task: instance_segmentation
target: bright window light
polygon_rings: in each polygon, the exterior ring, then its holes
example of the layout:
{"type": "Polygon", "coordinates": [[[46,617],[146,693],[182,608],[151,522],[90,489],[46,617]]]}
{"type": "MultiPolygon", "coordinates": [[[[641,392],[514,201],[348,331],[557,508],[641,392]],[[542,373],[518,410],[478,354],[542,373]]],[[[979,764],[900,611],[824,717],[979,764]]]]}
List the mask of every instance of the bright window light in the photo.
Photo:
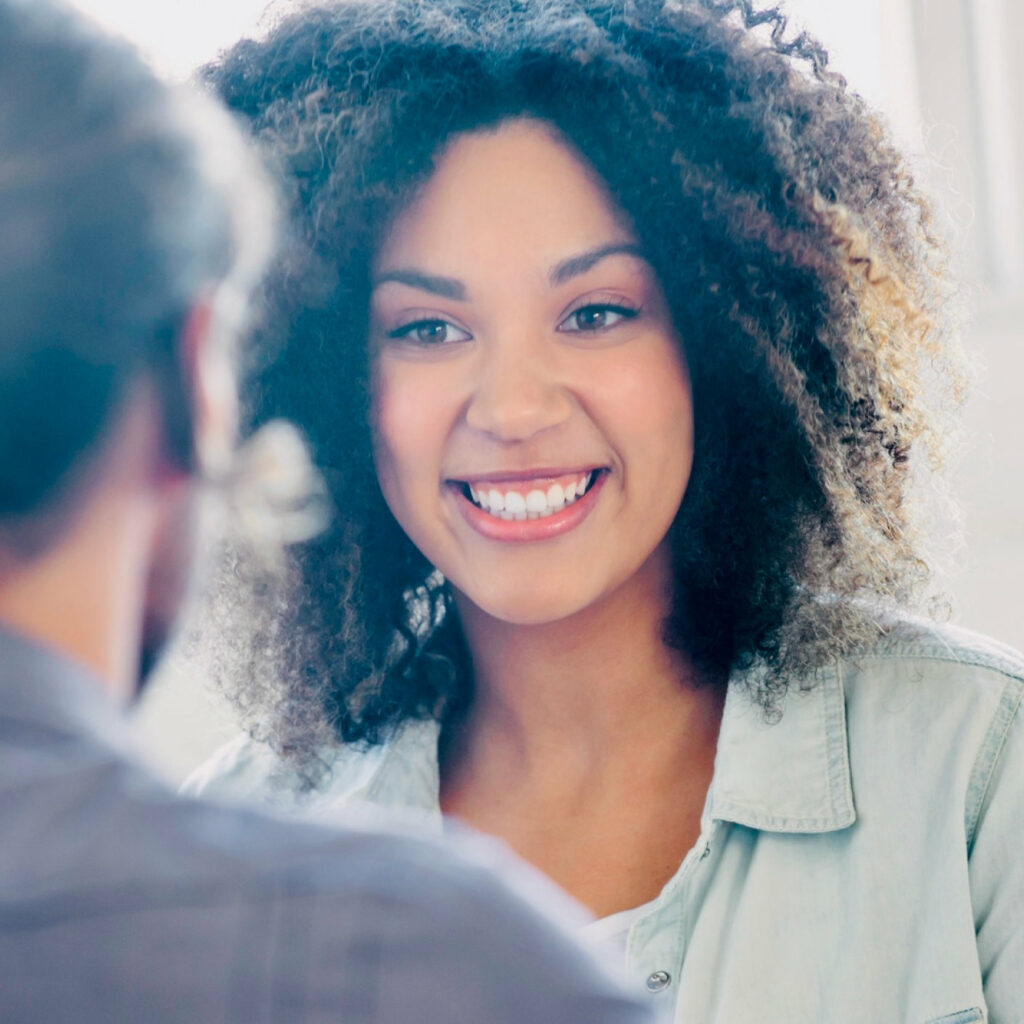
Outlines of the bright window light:
{"type": "Polygon", "coordinates": [[[165,73],[177,78],[186,78],[198,66],[256,27],[268,0],[70,0],[76,7],[90,15],[107,28],[134,41],[148,58],[165,73]]]}

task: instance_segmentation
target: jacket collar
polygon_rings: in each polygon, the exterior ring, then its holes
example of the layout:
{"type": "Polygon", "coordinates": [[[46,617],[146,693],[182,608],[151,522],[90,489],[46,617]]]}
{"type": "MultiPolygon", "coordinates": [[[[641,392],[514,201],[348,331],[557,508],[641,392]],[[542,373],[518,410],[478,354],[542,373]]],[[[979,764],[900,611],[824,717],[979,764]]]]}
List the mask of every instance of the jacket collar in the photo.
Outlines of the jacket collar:
{"type": "MultiPolygon", "coordinates": [[[[325,785],[306,794],[300,799],[307,813],[330,822],[338,811],[354,804],[378,807],[390,812],[423,812],[439,832],[443,824],[440,806],[440,777],[438,759],[439,724],[435,721],[410,721],[403,724],[387,742],[369,749],[352,745],[335,746],[328,761],[329,779],[325,785]]],[[[287,772],[278,783],[287,800],[294,799],[294,778],[287,772]]]]}
{"type": "Polygon", "coordinates": [[[741,677],[732,679],[726,701],[705,817],[727,821],[770,832],[818,833],[848,828],[856,819],[849,760],[844,693],[837,667],[820,671],[812,689],[791,688],[782,699],[781,715],[767,721],[763,710],[750,699],[741,677]]]}
{"type": "MultiPolygon", "coordinates": [[[[761,708],[750,700],[741,675],[730,681],[718,743],[713,779],[705,808],[705,818],[724,820],[766,831],[806,833],[826,832],[849,827],[856,819],[850,773],[844,695],[837,669],[822,670],[812,689],[792,688],[782,700],[782,715],[768,723],[761,708]]],[[[407,722],[386,745],[368,751],[340,748],[332,766],[332,784],[322,802],[326,811],[333,805],[362,801],[391,809],[423,810],[440,825],[437,722],[407,722]]]]}

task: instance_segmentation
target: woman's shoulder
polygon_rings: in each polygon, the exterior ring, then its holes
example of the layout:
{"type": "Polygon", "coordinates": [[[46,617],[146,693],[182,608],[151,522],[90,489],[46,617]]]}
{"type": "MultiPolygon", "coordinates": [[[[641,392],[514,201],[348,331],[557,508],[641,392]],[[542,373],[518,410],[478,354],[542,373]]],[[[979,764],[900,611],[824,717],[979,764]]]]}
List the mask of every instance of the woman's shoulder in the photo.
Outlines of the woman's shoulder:
{"type": "Polygon", "coordinates": [[[351,804],[373,804],[392,809],[432,810],[437,804],[437,752],[438,724],[432,721],[406,722],[382,743],[375,745],[330,744],[319,749],[312,772],[301,770],[273,750],[270,744],[242,734],[223,746],[188,776],[180,791],[187,796],[258,804],[278,810],[329,819],[351,804]]]}
{"type": "MultiPolygon", "coordinates": [[[[916,820],[919,834],[929,838],[921,860],[934,864],[946,846],[967,868],[979,960],[985,973],[985,995],[992,1019],[1018,1019],[1021,995],[1018,965],[1024,961],[1024,859],[1019,855],[1024,841],[1024,657],[1013,649],[984,636],[957,627],[907,620],[896,623],[864,656],[850,661],[844,686],[850,724],[850,750],[858,808],[865,819],[888,821],[890,836],[899,834],[905,844],[916,820]],[[887,803],[881,797],[887,791],[899,799],[887,803]]],[[[941,898],[954,899],[951,888],[941,898]]]]}
{"type": "Polygon", "coordinates": [[[864,713],[888,717],[925,712],[929,709],[960,709],[961,715],[987,717],[1003,703],[1019,704],[1024,693],[1024,655],[1011,647],[985,635],[955,625],[904,615],[878,620],[878,636],[869,644],[836,662],[826,673],[836,672],[842,683],[849,715],[864,713]]]}
{"type": "Polygon", "coordinates": [[[913,618],[899,618],[883,624],[878,639],[864,650],[839,662],[835,669],[842,684],[852,766],[862,783],[885,774],[909,788],[940,778],[964,797],[969,835],[973,832],[983,801],[991,798],[993,781],[1009,772],[1024,777],[1024,657],[1012,648],[980,634],[959,627],[913,618]]]}
{"type": "Polygon", "coordinates": [[[245,733],[239,733],[236,737],[221,746],[189,774],[180,789],[183,796],[265,802],[270,779],[280,770],[281,760],[268,745],[245,733]]]}
{"type": "Polygon", "coordinates": [[[985,728],[996,714],[1008,719],[1015,717],[1024,697],[1024,655],[1001,642],[962,627],[906,616],[880,622],[878,638],[864,649],[840,661],[836,667],[845,691],[848,714],[854,719],[859,715],[910,718],[919,717],[922,721],[955,716],[964,728],[975,722],[979,729],[985,728]]]}
{"type": "Polygon", "coordinates": [[[864,649],[846,660],[852,666],[887,663],[945,663],[967,670],[961,678],[975,680],[981,685],[996,677],[1024,682],[1024,654],[990,637],[959,626],[906,615],[878,619],[878,637],[864,649]],[[970,674],[971,669],[979,670],[975,676],[970,674]]]}

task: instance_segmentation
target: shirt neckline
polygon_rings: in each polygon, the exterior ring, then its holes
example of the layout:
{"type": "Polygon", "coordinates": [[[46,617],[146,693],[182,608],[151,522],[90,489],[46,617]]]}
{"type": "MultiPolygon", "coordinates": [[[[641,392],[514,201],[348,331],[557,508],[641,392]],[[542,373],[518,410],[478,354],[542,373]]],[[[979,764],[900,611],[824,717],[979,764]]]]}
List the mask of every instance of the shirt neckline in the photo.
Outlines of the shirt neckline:
{"type": "MultiPolygon", "coordinates": [[[[770,717],[750,698],[743,676],[734,676],[729,684],[716,753],[714,771],[702,819],[703,832],[713,820],[729,821],[766,831],[802,833],[830,832],[851,826],[856,819],[850,771],[844,693],[837,665],[818,671],[813,687],[792,686],[780,701],[779,715],[770,717]]],[[[344,792],[329,786],[331,799],[363,800],[387,807],[417,809],[440,821],[440,776],[437,750],[440,727],[436,720],[406,722],[359,773],[344,764],[354,753],[340,747],[335,759],[334,777],[344,792]]]]}

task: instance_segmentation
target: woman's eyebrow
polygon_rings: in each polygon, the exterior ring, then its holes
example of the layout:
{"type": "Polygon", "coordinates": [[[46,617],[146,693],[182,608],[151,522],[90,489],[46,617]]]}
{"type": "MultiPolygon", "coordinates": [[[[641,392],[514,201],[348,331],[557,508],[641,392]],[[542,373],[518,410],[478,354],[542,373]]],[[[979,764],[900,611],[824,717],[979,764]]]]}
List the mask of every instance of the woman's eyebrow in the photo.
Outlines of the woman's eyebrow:
{"type": "Polygon", "coordinates": [[[610,243],[566,259],[555,265],[548,276],[553,285],[559,285],[574,277],[586,272],[603,259],[612,255],[623,254],[632,255],[648,263],[647,257],[639,246],[633,243],[610,243]]]}
{"type": "Polygon", "coordinates": [[[397,282],[450,299],[463,300],[466,296],[466,288],[464,283],[458,279],[442,276],[431,275],[414,269],[397,269],[380,274],[373,282],[373,289],[386,282],[397,282]]]}
{"type": "MultiPolygon", "coordinates": [[[[460,279],[439,275],[433,275],[411,268],[398,268],[381,274],[373,281],[373,289],[387,282],[400,283],[450,299],[465,300],[467,293],[466,285],[460,279]]],[[[613,255],[624,254],[633,256],[647,262],[647,258],[640,247],[633,243],[622,242],[606,244],[561,261],[552,268],[548,277],[553,285],[559,285],[586,272],[603,259],[613,255]]]]}

